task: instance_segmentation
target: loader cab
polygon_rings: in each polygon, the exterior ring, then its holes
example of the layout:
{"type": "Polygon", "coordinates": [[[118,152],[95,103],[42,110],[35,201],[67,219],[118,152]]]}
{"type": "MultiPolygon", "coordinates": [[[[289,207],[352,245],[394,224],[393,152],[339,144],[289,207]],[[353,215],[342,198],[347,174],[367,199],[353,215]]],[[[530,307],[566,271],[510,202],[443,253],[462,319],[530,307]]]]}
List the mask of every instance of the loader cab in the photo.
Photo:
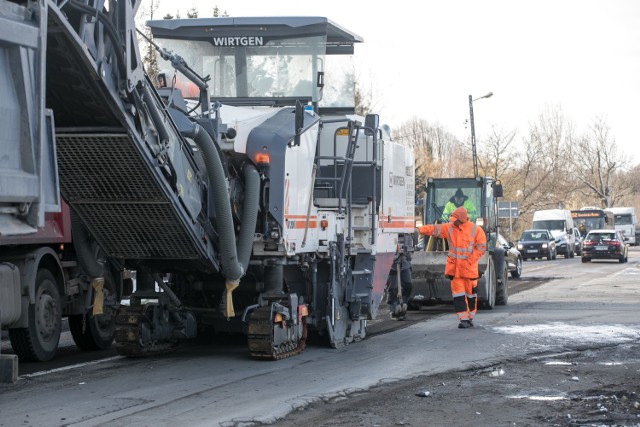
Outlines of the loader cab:
{"type": "MultiPolygon", "coordinates": [[[[363,42],[361,38],[323,17],[248,17],[244,18],[219,17],[215,18],[180,19],[148,21],[156,44],[162,47],[179,54],[199,76],[208,76],[209,91],[212,99],[226,105],[245,106],[296,106],[296,101],[313,105],[315,111],[323,113],[337,112],[344,113],[354,111],[354,43],[363,42]]],[[[159,69],[174,69],[169,63],[158,57],[159,69]]],[[[175,81],[184,80],[185,76],[177,75],[175,81]]],[[[174,76],[170,76],[167,82],[172,82],[174,76]]]]}
{"type": "Polygon", "coordinates": [[[496,198],[502,195],[502,185],[491,178],[477,177],[475,178],[429,178],[427,182],[423,220],[424,224],[445,223],[449,221],[449,216],[456,207],[462,206],[468,211],[470,221],[482,226],[487,232],[496,231],[498,220],[496,198]]]}

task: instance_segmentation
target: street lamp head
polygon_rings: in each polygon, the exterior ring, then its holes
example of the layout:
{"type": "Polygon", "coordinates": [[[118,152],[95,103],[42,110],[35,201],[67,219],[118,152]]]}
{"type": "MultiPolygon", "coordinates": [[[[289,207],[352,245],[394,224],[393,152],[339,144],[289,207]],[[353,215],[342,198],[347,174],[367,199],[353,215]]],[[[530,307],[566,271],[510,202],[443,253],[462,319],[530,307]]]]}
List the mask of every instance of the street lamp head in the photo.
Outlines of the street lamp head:
{"type": "Polygon", "coordinates": [[[489,92],[483,96],[479,97],[475,99],[473,99],[473,101],[486,98],[489,98],[493,96],[493,92],[489,92]]]}

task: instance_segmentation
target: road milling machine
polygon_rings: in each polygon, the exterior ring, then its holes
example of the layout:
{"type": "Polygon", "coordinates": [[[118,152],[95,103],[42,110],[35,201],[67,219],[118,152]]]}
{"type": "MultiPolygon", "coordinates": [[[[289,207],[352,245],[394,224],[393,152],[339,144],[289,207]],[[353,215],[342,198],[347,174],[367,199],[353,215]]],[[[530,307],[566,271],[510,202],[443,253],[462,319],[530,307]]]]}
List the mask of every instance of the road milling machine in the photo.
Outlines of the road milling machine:
{"type": "Polygon", "coordinates": [[[21,14],[31,14],[43,37],[35,38],[29,52],[42,63],[44,105],[52,111],[61,196],[111,263],[136,272],[135,290],[115,318],[115,347],[121,355],[142,356],[172,349],[179,341],[209,333],[246,333],[251,356],[264,359],[281,359],[303,351],[308,332],[320,334],[335,348],[365,338],[367,321],[376,317],[396,250],[410,247],[414,230],[414,158],[408,149],[391,141],[388,128],[379,124],[378,115],[355,116],[352,55],[360,38],[324,18],[221,18],[149,21],[161,61],[159,80],[151,81],[143,70],[133,20],[140,1],[48,1],[21,3],[21,14]]]}

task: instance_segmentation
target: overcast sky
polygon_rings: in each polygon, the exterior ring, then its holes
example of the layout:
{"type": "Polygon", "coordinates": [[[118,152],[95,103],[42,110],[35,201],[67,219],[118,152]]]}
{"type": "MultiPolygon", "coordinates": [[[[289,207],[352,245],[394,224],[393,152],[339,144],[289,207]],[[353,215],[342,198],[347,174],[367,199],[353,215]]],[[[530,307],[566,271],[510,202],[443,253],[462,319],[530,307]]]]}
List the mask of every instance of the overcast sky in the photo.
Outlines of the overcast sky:
{"type": "Polygon", "coordinates": [[[520,135],[526,135],[529,123],[550,108],[559,107],[574,124],[578,132],[585,132],[596,117],[603,117],[609,125],[619,149],[636,163],[640,160],[640,0],[435,0],[384,2],[357,0],[273,0],[160,0],[157,16],[178,11],[185,18],[187,9],[196,6],[201,17],[211,16],[214,4],[231,16],[324,16],[364,38],[364,43],[356,48],[356,74],[365,89],[373,87],[374,102],[382,122],[395,127],[415,116],[433,123],[438,122],[460,138],[468,138],[469,132],[464,123],[469,115],[468,96],[480,97],[491,90],[495,96],[474,102],[475,128],[480,145],[492,127],[507,130],[517,129],[520,135]]]}

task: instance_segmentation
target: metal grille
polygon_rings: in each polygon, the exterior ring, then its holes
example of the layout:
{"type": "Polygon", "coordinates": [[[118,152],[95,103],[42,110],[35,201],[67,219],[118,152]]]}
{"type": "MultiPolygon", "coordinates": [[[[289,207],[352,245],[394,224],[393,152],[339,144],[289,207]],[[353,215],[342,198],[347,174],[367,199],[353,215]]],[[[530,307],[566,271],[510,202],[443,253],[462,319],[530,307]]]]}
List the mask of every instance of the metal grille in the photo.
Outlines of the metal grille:
{"type": "Polygon", "coordinates": [[[143,162],[127,134],[104,134],[94,135],[88,134],[74,135],[57,135],[59,170],[63,195],[69,203],[91,201],[111,202],[109,201],[158,202],[166,200],[149,171],[149,166],[143,162]]]}
{"type": "Polygon", "coordinates": [[[177,207],[163,191],[160,185],[166,185],[157,181],[150,168],[135,148],[134,143],[127,134],[60,134],[56,136],[61,190],[65,199],[79,215],[91,233],[110,256],[127,259],[199,259],[198,252],[188,230],[176,211],[177,207]]]}
{"type": "Polygon", "coordinates": [[[89,228],[97,241],[102,243],[105,249],[110,256],[123,259],[194,259],[198,256],[185,230],[176,220],[175,214],[168,204],[153,203],[149,204],[124,204],[120,203],[102,204],[83,203],[74,206],[79,214],[86,222],[90,222],[89,228]]]}

